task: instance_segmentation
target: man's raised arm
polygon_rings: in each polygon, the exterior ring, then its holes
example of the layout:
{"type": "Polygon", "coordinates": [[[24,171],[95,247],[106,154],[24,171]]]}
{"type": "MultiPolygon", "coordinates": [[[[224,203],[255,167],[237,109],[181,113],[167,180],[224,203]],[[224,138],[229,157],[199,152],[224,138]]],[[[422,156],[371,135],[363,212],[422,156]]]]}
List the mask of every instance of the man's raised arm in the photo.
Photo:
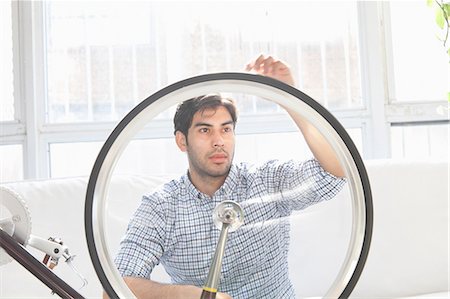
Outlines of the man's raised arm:
{"type": "MultiPolygon", "coordinates": [[[[338,177],[344,177],[345,174],[333,149],[323,136],[314,126],[292,111],[284,107],[296,124],[302,133],[310,149],[314,156],[326,171],[338,177]]],[[[246,71],[254,71],[259,74],[273,78],[281,81],[294,87],[295,83],[291,71],[287,64],[282,61],[271,56],[260,55],[257,59],[246,66],[246,71]]]]}

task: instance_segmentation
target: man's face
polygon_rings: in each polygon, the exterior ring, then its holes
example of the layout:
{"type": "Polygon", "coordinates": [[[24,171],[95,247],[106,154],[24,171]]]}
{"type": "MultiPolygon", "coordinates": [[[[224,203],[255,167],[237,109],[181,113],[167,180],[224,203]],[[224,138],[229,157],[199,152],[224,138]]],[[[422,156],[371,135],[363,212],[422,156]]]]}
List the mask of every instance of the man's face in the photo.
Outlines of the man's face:
{"type": "Polygon", "coordinates": [[[227,109],[220,105],[216,110],[210,109],[195,113],[191,125],[189,129],[187,138],[181,132],[177,132],[177,143],[181,150],[187,152],[189,163],[189,170],[191,175],[195,174],[202,177],[212,177],[216,178],[226,176],[231,166],[234,154],[235,138],[233,121],[227,109]]]}

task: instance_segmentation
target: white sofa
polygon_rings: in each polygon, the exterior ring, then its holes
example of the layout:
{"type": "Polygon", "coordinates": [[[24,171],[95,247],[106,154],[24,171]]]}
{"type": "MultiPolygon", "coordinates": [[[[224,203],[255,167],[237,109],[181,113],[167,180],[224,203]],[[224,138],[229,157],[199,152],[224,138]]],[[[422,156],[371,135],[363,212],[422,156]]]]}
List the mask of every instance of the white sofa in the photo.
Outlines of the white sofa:
{"type": "MultiPolygon", "coordinates": [[[[360,279],[350,298],[449,298],[449,193],[448,162],[374,160],[365,162],[372,188],[374,211],[373,237],[368,259],[360,279]]],[[[86,277],[90,284],[80,290],[81,281],[65,263],[61,262],[53,271],[87,298],[100,298],[102,289],[91,262],[86,245],[84,226],[84,215],[85,195],[88,178],[84,177],[28,181],[2,184],[2,192],[14,191],[25,199],[32,216],[32,234],[43,237],[61,237],[72,253],[76,255],[75,261],[78,271],[86,277]]],[[[291,276],[299,298],[323,296],[335,278],[346,252],[349,239],[349,226],[351,222],[351,209],[347,190],[343,190],[334,200],[318,205],[297,213],[292,218],[292,238],[290,253],[290,264],[291,276]]],[[[107,214],[108,224],[105,230],[112,254],[116,249],[128,218],[138,204],[142,194],[150,191],[164,182],[165,178],[136,176],[115,176],[110,186],[107,214]]],[[[0,298],[54,298],[49,289],[14,261],[0,267],[0,298]]],[[[158,269],[153,276],[154,280],[168,281],[163,269],[158,269]]],[[[27,247],[38,259],[42,259],[43,253],[27,247]]]]}

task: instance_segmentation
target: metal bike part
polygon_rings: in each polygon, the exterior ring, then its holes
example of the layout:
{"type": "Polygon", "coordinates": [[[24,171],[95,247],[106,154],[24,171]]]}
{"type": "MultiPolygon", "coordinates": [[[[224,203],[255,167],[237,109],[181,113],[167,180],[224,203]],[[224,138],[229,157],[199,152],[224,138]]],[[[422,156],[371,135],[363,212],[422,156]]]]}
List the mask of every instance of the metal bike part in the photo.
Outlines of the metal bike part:
{"type": "Polygon", "coordinates": [[[52,270],[58,265],[60,258],[64,258],[63,259],[74,273],[79,277],[82,282],[80,289],[86,286],[88,283],[87,279],[78,271],[73,263],[73,261],[76,256],[71,254],[69,251],[69,247],[59,238],[49,237],[51,238],[45,239],[37,236],[31,235],[30,236],[28,245],[41,251],[45,253],[43,264],[48,266],[52,270]]]}
{"type": "Polygon", "coordinates": [[[226,200],[217,205],[213,212],[213,220],[215,224],[218,229],[222,229],[223,224],[229,224],[228,232],[232,232],[237,230],[244,222],[244,215],[242,207],[237,203],[231,200],[226,200]]]}
{"type": "MultiPolygon", "coordinates": [[[[1,186],[0,189],[2,196],[0,196],[0,228],[20,244],[26,246],[29,240],[31,232],[31,216],[25,201],[20,195],[8,188],[1,186]]],[[[0,266],[8,263],[12,261],[11,257],[0,247],[0,266]]]]}
{"type": "Polygon", "coordinates": [[[62,298],[67,299],[80,299],[85,298],[64,281],[45,265],[39,261],[32,255],[20,244],[13,238],[1,229],[0,230],[0,246],[15,260],[54,292],[62,298]]]}
{"type": "Polygon", "coordinates": [[[58,238],[53,238],[45,239],[31,234],[31,216],[25,200],[19,194],[7,187],[0,186],[0,231],[1,235],[0,254],[0,266],[15,260],[46,285],[55,293],[64,298],[83,298],[78,292],[51,271],[58,263],[59,259],[63,257],[65,261],[78,276],[82,281],[83,287],[87,284],[87,280],[77,271],[72,262],[75,256],[70,254],[67,246],[58,238]],[[39,261],[25,248],[27,245],[45,253],[44,263],[39,261]]]}
{"type": "Polygon", "coordinates": [[[222,262],[224,254],[228,233],[235,231],[244,223],[244,212],[240,205],[235,202],[230,200],[226,200],[217,205],[213,212],[213,220],[217,228],[221,230],[219,238],[211,264],[205,285],[202,294],[201,299],[209,298],[213,298],[216,296],[210,293],[217,293],[221,272],[222,262]]]}

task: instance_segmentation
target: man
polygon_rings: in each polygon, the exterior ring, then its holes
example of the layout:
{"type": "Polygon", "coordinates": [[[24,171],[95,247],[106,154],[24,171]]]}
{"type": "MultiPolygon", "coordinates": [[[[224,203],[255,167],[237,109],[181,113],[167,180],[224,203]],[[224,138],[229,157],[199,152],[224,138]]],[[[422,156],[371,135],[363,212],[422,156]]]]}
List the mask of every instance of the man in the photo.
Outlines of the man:
{"type": "MultiPolygon", "coordinates": [[[[245,215],[244,225],[229,236],[222,267],[222,273],[217,298],[294,298],[294,290],[289,280],[287,257],[289,245],[289,223],[285,219],[292,211],[305,208],[312,204],[332,198],[340,189],[345,181],[343,171],[331,147],[316,129],[298,116],[288,111],[301,131],[315,158],[302,162],[289,161],[284,163],[274,160],[258,166],[242,163],[238,165],[233,164],[235,141],[236,110],[233,101],[217,95],[207,95],[186,101],[179,105],[174,118],[176,145],[187,154],[189,165],[188,172],[178,180],[173,180],[154,193],[144,197],[129,226],[116,259],[116,264],[126,283],[138,298],[200,298],[220,231],[213,225],[212,212],[218,203],[227,199],[235,200],[243,207],[245,215]],[[163,284],[150,280],[151,270],[160,262],[172,279],[172,284],[163,284]]],[[[291,72],[285,63],[270,56],[261,56],[247,66],[247,70],[277,79],[289,84],[294,84],[291,72]]]]}

